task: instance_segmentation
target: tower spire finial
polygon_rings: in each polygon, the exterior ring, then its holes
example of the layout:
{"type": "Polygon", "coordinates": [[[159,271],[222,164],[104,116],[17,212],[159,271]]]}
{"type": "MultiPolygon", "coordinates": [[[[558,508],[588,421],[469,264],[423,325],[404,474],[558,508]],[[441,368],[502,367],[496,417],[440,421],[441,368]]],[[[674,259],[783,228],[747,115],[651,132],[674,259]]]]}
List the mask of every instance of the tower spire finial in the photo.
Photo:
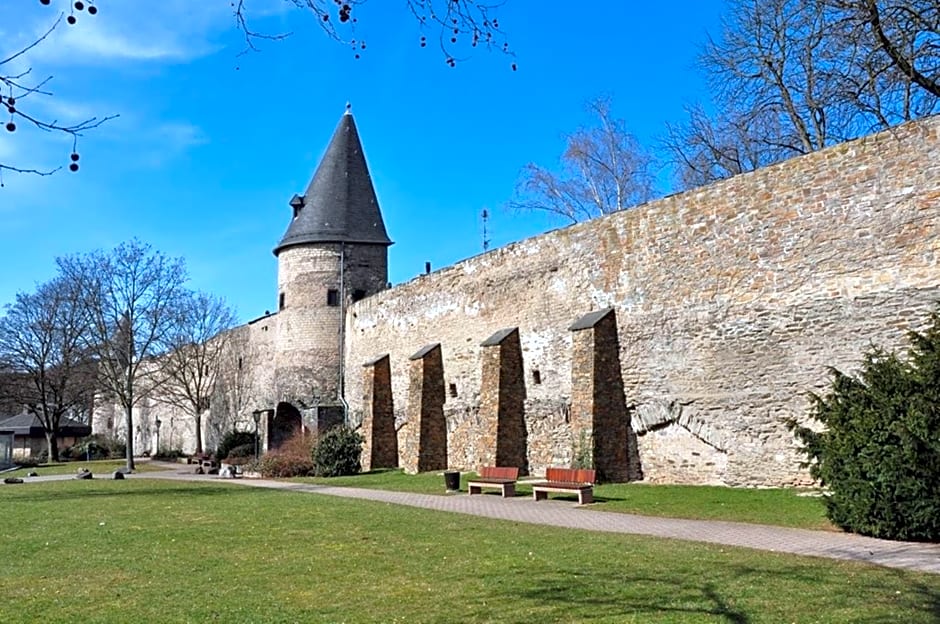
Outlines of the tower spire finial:
{"type": "Polygon", "coordinates": [[[345,113],[343,114],[350,115],[351,113],[351,104],[348,100],[345,106],[345,113]]]}

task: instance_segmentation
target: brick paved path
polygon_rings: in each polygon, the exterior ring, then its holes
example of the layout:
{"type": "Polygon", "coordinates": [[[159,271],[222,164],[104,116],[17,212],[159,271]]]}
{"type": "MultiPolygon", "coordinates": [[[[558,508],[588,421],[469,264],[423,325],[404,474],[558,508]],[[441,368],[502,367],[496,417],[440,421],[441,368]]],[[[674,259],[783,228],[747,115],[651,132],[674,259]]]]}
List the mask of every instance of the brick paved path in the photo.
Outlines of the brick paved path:
{"type": "MultiPolygon", "coordinates": [[[[258,479],[224,479],[220,481],[240,485],[368,500],[525,523],[597,531],[672,538],[777,552],[865,562],[883,566],[940,574],[940,545],[882,540],[852,534],[730,522],[661,518],[592,510],[588,507],[579,508],[574,502],[549,500],[536,503],[528,496],[504,499],[497,495],[470,496],[465,493],[446,495],[435,495],[296,483],[258,479]]],[[[219,482],[220,478],[192,474],[190,468],[185,470],[139,473],[132,478],[167,478],[219,482]]]]}

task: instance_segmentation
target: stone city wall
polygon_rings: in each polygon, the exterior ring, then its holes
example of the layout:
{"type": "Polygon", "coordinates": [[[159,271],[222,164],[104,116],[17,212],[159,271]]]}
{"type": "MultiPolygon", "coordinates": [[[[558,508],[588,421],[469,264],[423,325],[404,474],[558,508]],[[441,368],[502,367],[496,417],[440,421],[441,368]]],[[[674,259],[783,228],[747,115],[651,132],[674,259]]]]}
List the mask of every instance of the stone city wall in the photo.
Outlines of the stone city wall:
{"type": "MultiPolygon", "coordinates": [[[[934,117],[632,209],[528,239],[456,264],[371,297],[353,306],[347,318],[346,392],[354,422],[362,419],[363,365],[389,353],[394,407],[400,437],[408,429],[409,357],[424,345],[441,343],[449,467],[473,470],[495,450],[480,448],[483,341],[498,331],[517,327],[523,358],[525,427],[529,470],[537,475],[550,465],[571,465],[576,445],[571,420],[573,335],[568,326],[587,313],[610,307],[615,311],[624,393],[639,451],[639,470],[649,482],[773,485],[809,483],[793,438],[781,421],[807,418],[807,392],[826,388],[828,365],[851,371],[870,344],[901,347],[907,329],[920,325],[940,295],[940,117],[934,117]]],[[[402,453],[414,445],[398,441],[402,453]]]]}

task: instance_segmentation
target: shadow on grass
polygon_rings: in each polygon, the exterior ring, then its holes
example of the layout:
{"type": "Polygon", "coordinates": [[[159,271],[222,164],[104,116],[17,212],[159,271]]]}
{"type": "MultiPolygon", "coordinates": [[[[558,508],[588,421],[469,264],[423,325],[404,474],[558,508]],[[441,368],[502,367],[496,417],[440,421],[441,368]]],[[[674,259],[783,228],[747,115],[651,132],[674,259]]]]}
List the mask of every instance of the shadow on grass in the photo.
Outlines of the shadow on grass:
{"type": "Polygon", "coordinates": [[[514,592],[515,598],[546,606],[575,618],[639,617],[672,613],[712,616],[730,624],[747,624],[752,621],[750,615],[742,609],[734,606],[734,600],[720,591],[716,583],[708,582],[697,585],[689,582],[687,578],[650,577],[623,575],[599,579],[592,575],[565,574],[560,572],[538,576],[530,580],[528,589],[514,592]],[[671,588],[669,602],[661,600],[664,585],[671,588]]]}
{"type": "Polygon", "coordinates": [[[56,482],[59,487],[43,487],[43,484],[32,484],[26,487],[18,486],[16,490],[10,489],[10,499],[26,502],[58,502],[95,497],[101,498],[118,497],[149,497],[168,494],[186,498],[199,498],[224,494],[230,496],[235,493],[249,491],[228,486],[212,485],[195,487],[191,484],[163,486],[155,485],[142,485],[142,481],[133,481],[134,485],[130,488],[126,487],[127,481],[108,481],[106,486],[103,480],[88,482],[90,481],[56,482]],[[65,487],[61,484],[75,485],[79,487],[65,487]]]}
{"type": "MultiPolygon", "coordinates": [[[[692,573],[675,572],[658,575],[605,575],[585,574],[574,571],[557,571],[532,574],[524,589],[507,590],[507,599],[522,600],[576,620],[580,618],[622,618],[627,621],[671,614],[713,617],[728,624],[744,624],[768,618],[767,609],[788,608],[785,596],[764,595],[751,589],[756,582],[783,588],[786,594],[800,595],[800,586],[813,587],[821,582],[818,571],[799,565],[782,565],[778,562],[764,566],[723,566],[715,571],[718,577],[706,580],[692,573]],[[772,577],[780,582],[767,583],[772,577]]],[[[919,581],[902,570],[885,570],[898,581],[895,586],[883,576],[863,580],[853,575],[844,590],[827,597],[815,597],[815,604],[791,604],[795,619],[800,621],[808,615],[819,617],[818,609],[833,616],[845,610],[854,612],[852,622],[874,624],[889,621],[940,621],[940,588],[919,581]],[[888,613],[896,619],[885,620],[888,613]]],[[[507,577],[506,584],[514,586],[507,577]]]]}

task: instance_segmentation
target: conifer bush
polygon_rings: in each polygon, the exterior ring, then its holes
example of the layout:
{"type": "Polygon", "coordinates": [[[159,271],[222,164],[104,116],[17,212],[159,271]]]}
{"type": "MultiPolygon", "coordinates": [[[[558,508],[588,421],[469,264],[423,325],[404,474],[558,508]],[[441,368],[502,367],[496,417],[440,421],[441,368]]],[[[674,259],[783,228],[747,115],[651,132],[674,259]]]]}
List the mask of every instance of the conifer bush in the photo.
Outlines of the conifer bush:
{"type": "Polygon", "coordinates": [[[812,394],[812,416],[825,427],[821,432],[791,422],[790,427],[802,443],[812,475],[832,492],[826,499],[827,515],[832,522],[849,531],[880,538],[925,541],[940,541],[940,314],[935,311],[925,332],[909,332],[910,346],[905,359],[876,347],[865,354],[860,373],[850,376],[831,368],[832,386],[824,396],[812,394]]]}
{"type": "Polygon", "coordinates": [[[327,477],[350,475],[359,473],[361,469],[360,457],[364,440],[360,434],[346,426],[339,426],[331,429],[321,436],[313,452],[313,459],[316,476],[327,477]]]}
{"type": "Polygon", "coordinates": [[[238,447],[242,447],[250,445],[253,449],[256,443],[255,438],[255,433],[251,432],[235,431],[229,431],[220,442],[216,451],[216,458],[220,461],[228,457],[232,449],[238,447]]]}

